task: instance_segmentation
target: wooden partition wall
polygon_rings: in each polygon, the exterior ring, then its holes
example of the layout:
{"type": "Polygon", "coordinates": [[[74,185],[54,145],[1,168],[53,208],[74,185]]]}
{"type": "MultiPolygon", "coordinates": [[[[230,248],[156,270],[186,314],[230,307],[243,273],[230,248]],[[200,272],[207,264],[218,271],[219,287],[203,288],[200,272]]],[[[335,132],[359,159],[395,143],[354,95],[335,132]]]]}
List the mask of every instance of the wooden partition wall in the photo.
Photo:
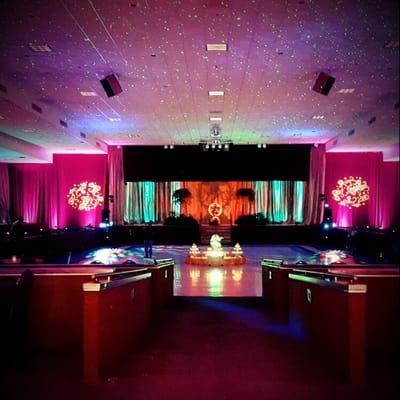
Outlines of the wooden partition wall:
{"type": "Polygon", "coordinates": [[[366,286],[358,284],[328,284],[320,279],[310,278],[290,273],[290,311],[300,322],[312,347],[321,358],[329,365],[333,365],[338,372],[355,384],[365,383],[366,373],[366,328],[366,286]]]}
{"type": "Polygon", "coordinates": [[[0,277],[11,277],[18,279],[24,270],[31,269],[34,275],[28,313],[28,328],[27,337],[31,346],[38,350],[63,350],[76,351],[83,354],[84,368],[84,381],[92,383],[99,382],[109,373],[114,370],[117,364],[137,342],[147,325],[151,316],[163,308],[173,295],[173,271],[174,263],[172,259],[156,260],[156,265],[146,265],[98,267],[90,266],[29,265],[10,268],[1,268],[0,277]]]}

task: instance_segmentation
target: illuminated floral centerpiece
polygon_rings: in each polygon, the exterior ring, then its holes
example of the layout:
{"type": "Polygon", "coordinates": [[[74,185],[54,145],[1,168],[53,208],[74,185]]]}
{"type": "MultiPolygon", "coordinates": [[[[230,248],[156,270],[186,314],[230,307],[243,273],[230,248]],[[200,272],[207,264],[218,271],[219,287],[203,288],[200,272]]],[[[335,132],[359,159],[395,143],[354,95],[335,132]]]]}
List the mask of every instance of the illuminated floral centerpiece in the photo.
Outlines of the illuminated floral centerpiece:
{"type": "Polygon", "coordinates": [[[193,265],[221,266],[228,265],[240,265],[246,262],[243,252],[238,242],[231,251],[224,251],[221,243],[223,239],[223,237],[217,234],[212,234],[210,241],[210,245],[206,251],[200,251],[196,244],[194,244],[190,248],[188,257],[186,258],[185,263],[193,265]]]}
{"type": "Polygon", "coordinates": [[[224,255],[224,251],[223,253],[221,241],[223,240],[223,237],[217,234],[213,234],[211,237],[210,242],[210,246],[207,250],[206,255],[210,257],[223,257],[224,255]]]}

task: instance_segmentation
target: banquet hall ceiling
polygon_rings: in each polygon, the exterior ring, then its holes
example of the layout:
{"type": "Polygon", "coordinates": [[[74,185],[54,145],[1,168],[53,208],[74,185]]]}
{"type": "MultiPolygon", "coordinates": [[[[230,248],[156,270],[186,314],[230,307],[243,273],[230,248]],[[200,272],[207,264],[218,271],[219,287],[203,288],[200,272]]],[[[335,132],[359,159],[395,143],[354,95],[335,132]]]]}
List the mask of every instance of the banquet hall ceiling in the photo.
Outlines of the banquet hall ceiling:
{"type": "Polygon", "coordinates": [[[399,129],[399,13],[397,1],[355,0],[350,1],[316,0],[293,1],[273,0],[47,0],[2,1],[0,16],[0,161],[47,162],[53,153],[101,153],[107,144],[118,145],[195,144],[209,139],[212,125],[217,124],[222,140],[242,144],[326,143],[329,151],[383,151],[386,159],[398,159],[399,129]],[[321,71],[337,79],[327,96],[311,89],[321,71]],[[99,80],[113,73],[120,82],[122,93],[108,98],[99,80]],[[227,51],[207,51],[206,44],[227,44],[227,51]],[[224,91],[224,96],[209,96],[209,91],[224,91]],[[217,122],[210,121],[211,116],[222,118],[217,122]],[[47,51],[37,52],[35,46],[47,51]]]}

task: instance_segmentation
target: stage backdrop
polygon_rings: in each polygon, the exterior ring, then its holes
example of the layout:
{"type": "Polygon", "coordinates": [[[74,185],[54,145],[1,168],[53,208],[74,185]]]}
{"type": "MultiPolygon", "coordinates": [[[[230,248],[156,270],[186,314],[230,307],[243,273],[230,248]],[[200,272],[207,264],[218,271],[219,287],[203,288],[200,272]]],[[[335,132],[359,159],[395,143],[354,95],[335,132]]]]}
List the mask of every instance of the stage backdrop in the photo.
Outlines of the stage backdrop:
{"type": "MultiPolygon", "coordinates": [[[[332,209],[333,222],[336,222],[339,227],[370,227],[387,229],[398,225],[399,191],[399,178],[398,169],[399,163],[389,163],[383,162],[382,153],[326,153],[326,177],[325,192],[328,202],[332,209]],[[359,207],[340,205],[333,197],[332,191],[336,189],[346,191],[343,185],[351,178],[361,178],[361,181],[365,181],[369,188],[369,199],[359,207]]],[[[348,201],[355,200],[364,190],[364,186],[357,186],[350,185],[347,192],[348,201]]]]}
{"type": "MultiPolygon", "coordinates": [[[[58,223],[60,227],[80,227],[89,225],[96,226],[101,222],[101,212],[104,203],[88,211],[75,208],[68,204],[68,195],[70,190],[76,185],[86,182],[93,182],[100,186],[100,192],[103,197],[105,196],[106,171],[107,155],[54,155],[54,164],[57,170],[58,184],[58,223]]],[[[98,196],[98,193],[91,194],[98,196]]]]}
{"type": "Polygon", "coordinates": [[[220,212],[219,218],[221,224],[233,224],[242,215],[262,213],[269,223],[302,223],[304,206],[304,181],[236,181],[234,182],[127,182],[126,189],[126,196],[125,221],[129,223],[136,222],[163,222],[170,213],[189,215],[196,219],[199,223],[208,224],[211,218],[208,207],[217,207],[220,212]],[[180,206],[173,202],[173,192],[180,188],[187,188],[191,194],[191,198],[180,206]],[[248,189],[254,190],[254,198],[251,202],[246,198],[236,196],[238,189],[248,189]]]}

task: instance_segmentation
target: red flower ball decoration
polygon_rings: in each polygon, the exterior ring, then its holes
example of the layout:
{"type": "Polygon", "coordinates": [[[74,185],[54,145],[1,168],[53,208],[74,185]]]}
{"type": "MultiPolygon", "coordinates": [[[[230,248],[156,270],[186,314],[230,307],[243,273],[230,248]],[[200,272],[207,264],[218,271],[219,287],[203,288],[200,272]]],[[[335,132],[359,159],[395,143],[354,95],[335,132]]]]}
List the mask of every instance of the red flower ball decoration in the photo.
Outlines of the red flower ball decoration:
{"type": "Polygon", "coordinates": [[[353,207],[357,208],[364,205],[369,198],[369,187],[366,181],[359,177],[355,177],[351,176],[349,177],[345,177],[337,181],[337,186],[332,192],[333,199],[341,205],[351,208],[353,207]]]}
{"type": "Polygon", "coordinates": [[[85,181],[74,185],[69,191],[68,196],[68,204],[74,208],[80,211],[90,211],[103,204],[104,198],[101,192],[101,186],[93,182],[89,182],[85,181]]]}

